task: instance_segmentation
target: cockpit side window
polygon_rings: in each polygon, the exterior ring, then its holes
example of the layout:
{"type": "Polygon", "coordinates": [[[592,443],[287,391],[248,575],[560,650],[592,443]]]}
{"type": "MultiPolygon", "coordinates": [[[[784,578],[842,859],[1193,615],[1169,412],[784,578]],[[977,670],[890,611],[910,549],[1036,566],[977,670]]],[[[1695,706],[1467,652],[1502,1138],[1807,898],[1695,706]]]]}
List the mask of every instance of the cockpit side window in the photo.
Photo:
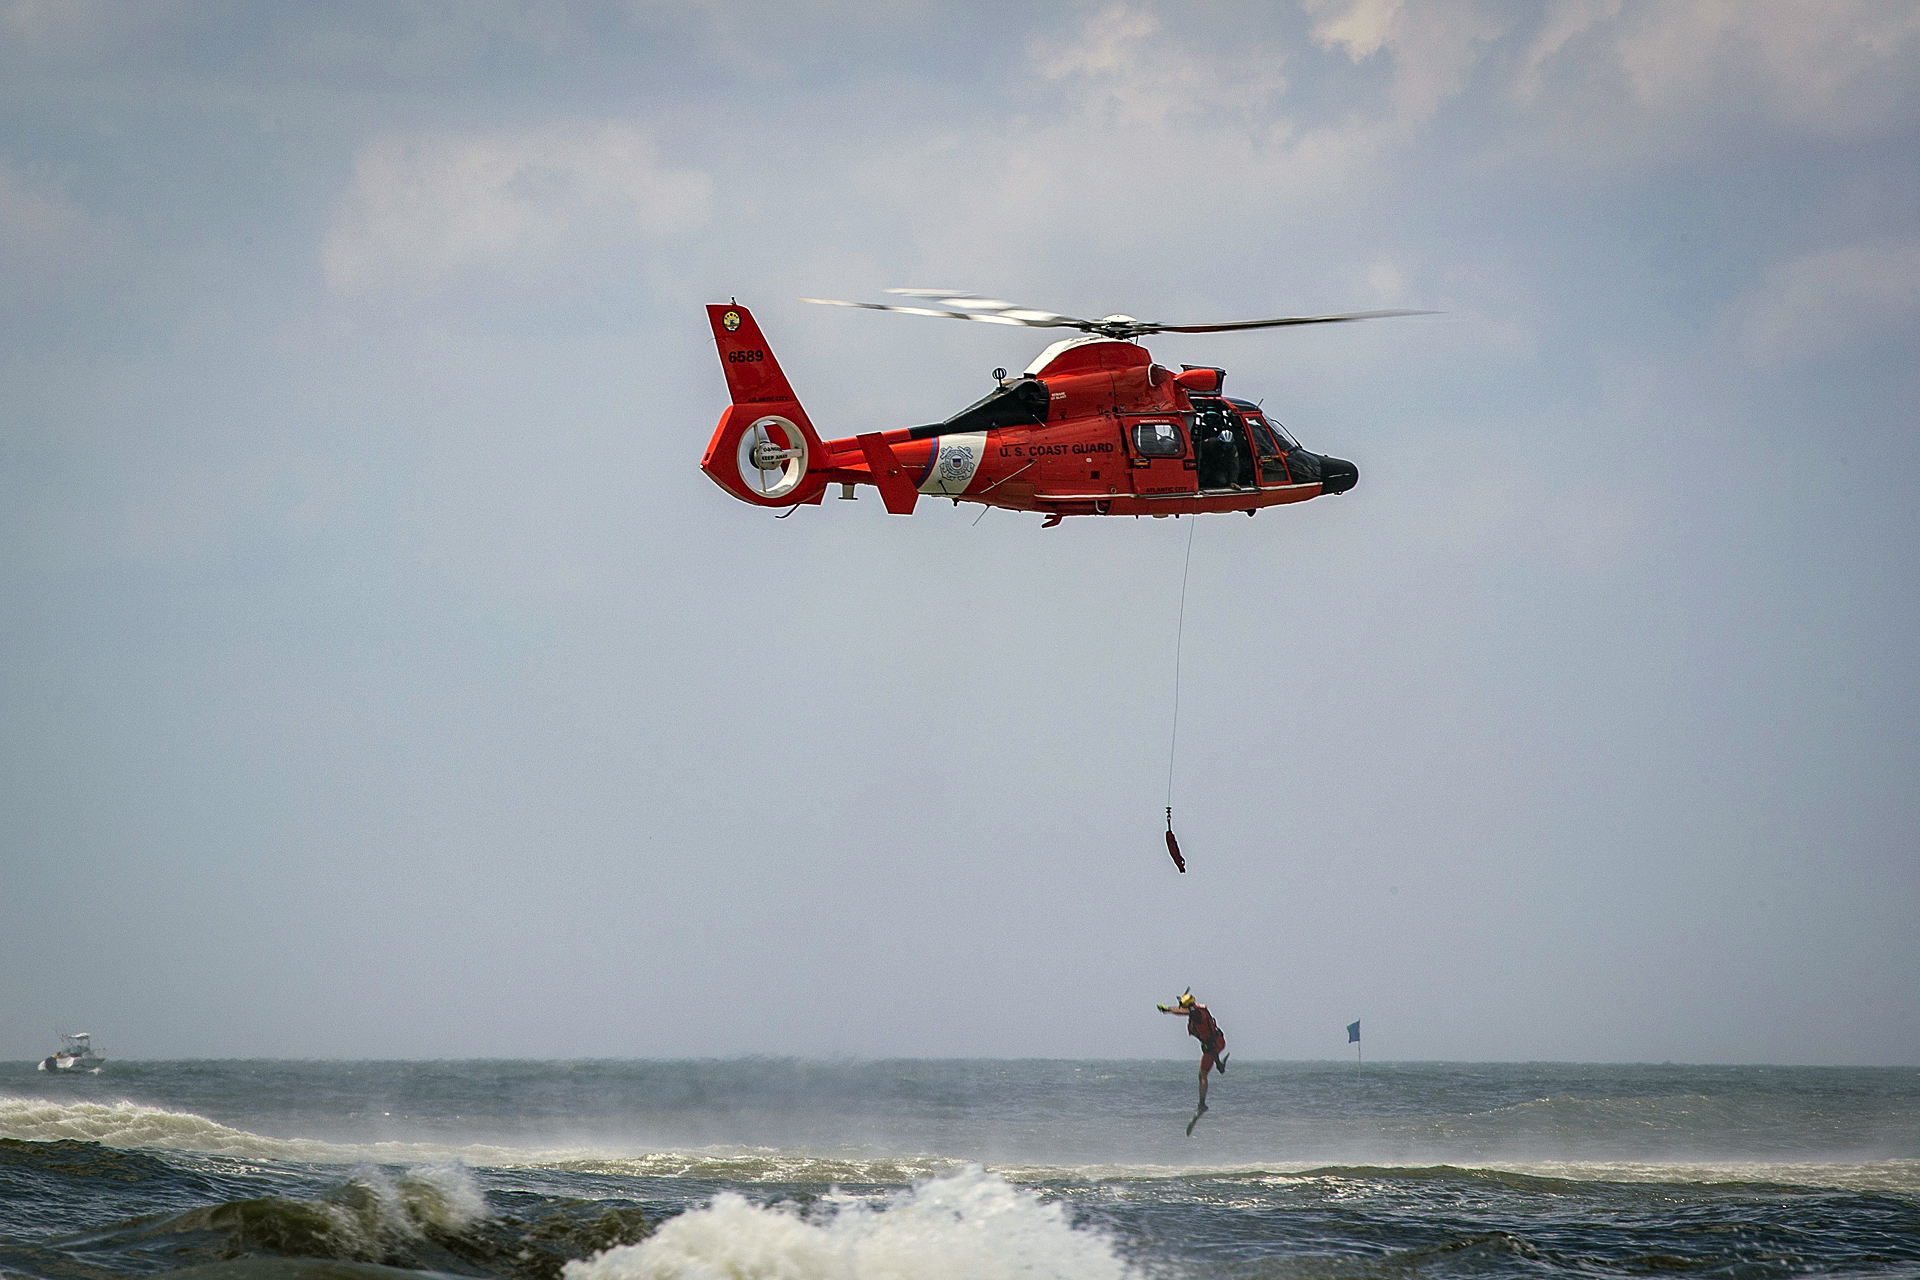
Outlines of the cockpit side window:
{"type": "Polygon", "coordinates": [[[1135,424],[1133,428],[1133,440],[1135,451],[1140,457],[1180,457],[1185,455],[1185,442],[1176,423],[1169,421],[1149,421],[1135,424]]]}
{"type": "Polygon", "coordinates": [[[1259,416],[1250,414],[1246,418],[1258,458],[1260,480],[1263,485],[1291,483],[1293,479],[1286,454],[1291,450],[1291,441],[1283,447],[1278,441],[1284,437],[1271,430],[1268,423],[1259,416]]]}

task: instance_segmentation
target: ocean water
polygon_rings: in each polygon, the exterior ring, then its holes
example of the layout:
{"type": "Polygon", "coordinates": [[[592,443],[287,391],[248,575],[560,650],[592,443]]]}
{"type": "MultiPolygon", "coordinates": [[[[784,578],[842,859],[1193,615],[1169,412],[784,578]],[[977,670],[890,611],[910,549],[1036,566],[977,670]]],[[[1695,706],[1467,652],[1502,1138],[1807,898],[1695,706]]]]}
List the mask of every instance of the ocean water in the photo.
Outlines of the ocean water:
{"type": "Polygon", "coordinates": [[[604,1280],[655,1277],[802,1280],[1420,1276],[1920,1276],[1920,1069],[1540,1065],[1232,1063],[1191,1137],[1194,1063],[1066,1061],[750,1061],[115,1062],[80,1078],[0,1063],[0,1276],[107,1277],[207,1268],[203,1276],[376,1277],[390,1267],[457,1275],[604,1280]]]}

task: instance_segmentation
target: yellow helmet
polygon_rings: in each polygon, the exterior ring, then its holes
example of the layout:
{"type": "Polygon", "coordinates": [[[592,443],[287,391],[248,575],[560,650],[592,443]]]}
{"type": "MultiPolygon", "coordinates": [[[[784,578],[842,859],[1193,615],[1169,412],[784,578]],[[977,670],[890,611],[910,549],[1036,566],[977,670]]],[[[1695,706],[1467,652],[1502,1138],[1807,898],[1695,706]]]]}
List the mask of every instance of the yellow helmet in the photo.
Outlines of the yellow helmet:
{"type": "Polygon", "coordinates": [[[1179,1007],[1186,1008],[1195,1005],[1195,999],[1189,989],[1179,997],[1177,1003],[1179,1007]]]}

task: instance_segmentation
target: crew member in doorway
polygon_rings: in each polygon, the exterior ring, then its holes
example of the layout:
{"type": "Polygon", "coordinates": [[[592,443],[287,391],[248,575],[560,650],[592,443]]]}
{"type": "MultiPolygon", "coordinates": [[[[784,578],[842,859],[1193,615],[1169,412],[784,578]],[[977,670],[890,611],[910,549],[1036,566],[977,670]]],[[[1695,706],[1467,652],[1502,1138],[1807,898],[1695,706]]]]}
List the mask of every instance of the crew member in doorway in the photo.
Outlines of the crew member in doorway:
{"type": "Polygon", "coordinates": [[[1216,1069],[1224,1075],[1227,1065],[1226,1040],[1207,1006],[1197,1003],[1189,988],[1172,1006],[1161,1004],[1155,1006],[1163,1013],[1185,1015],[1188,1020],[1188,1033],[1199,1040],[1203,1051],[1198,1075],[1198,1115],[1207,1112],[1208,1073],[1216,1069]]]}
{"type": "Polygon", "coordinates": [[[1204,491],[1237,487],[1237,468],[1233,439],[1224,414],[1217,411],[1209,411],[1200,415],[1195,433],[1198,487],[1204,491]]]}

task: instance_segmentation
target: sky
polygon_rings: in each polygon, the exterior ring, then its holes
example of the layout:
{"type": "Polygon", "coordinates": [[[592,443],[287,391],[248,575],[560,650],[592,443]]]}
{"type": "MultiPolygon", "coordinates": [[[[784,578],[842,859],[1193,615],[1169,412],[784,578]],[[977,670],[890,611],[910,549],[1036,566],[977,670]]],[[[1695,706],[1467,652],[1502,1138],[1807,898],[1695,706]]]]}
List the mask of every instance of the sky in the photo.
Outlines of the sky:
{"type": "Polygon", "coordinates": [[[110,1057],[1191,1056],[1180,1027],[1152,1010],[1190,984],[1248,1058],[1339,1058],[1359,1017],[1368,1058],[1920,1064],[1920,5],[1909,2],[1306,0],[1301,4],[195,3],[6,0],[0,28],[0,1058],[37,1059],[79,1029],[110,1057]],[[870,491],[781,519],[727,497],[697,467],[727,395],[702,305],[746,303],[824,435],[938,422],[1029,362],[1051,334],[801,304],[904,287],[959,288],[1065,313],[1190,323],[1392,307],[1439,312],[1360,325],[1147,339],[1161,364],[1211,364],[1311,448],[1357,462],[1356,490],[1248,518],[1065,520],[933,503],[893,518],[870,491]],[[1163,849],[1177,648],[1181,699],[1170,796],[1188,874],[1163,849]]]}

